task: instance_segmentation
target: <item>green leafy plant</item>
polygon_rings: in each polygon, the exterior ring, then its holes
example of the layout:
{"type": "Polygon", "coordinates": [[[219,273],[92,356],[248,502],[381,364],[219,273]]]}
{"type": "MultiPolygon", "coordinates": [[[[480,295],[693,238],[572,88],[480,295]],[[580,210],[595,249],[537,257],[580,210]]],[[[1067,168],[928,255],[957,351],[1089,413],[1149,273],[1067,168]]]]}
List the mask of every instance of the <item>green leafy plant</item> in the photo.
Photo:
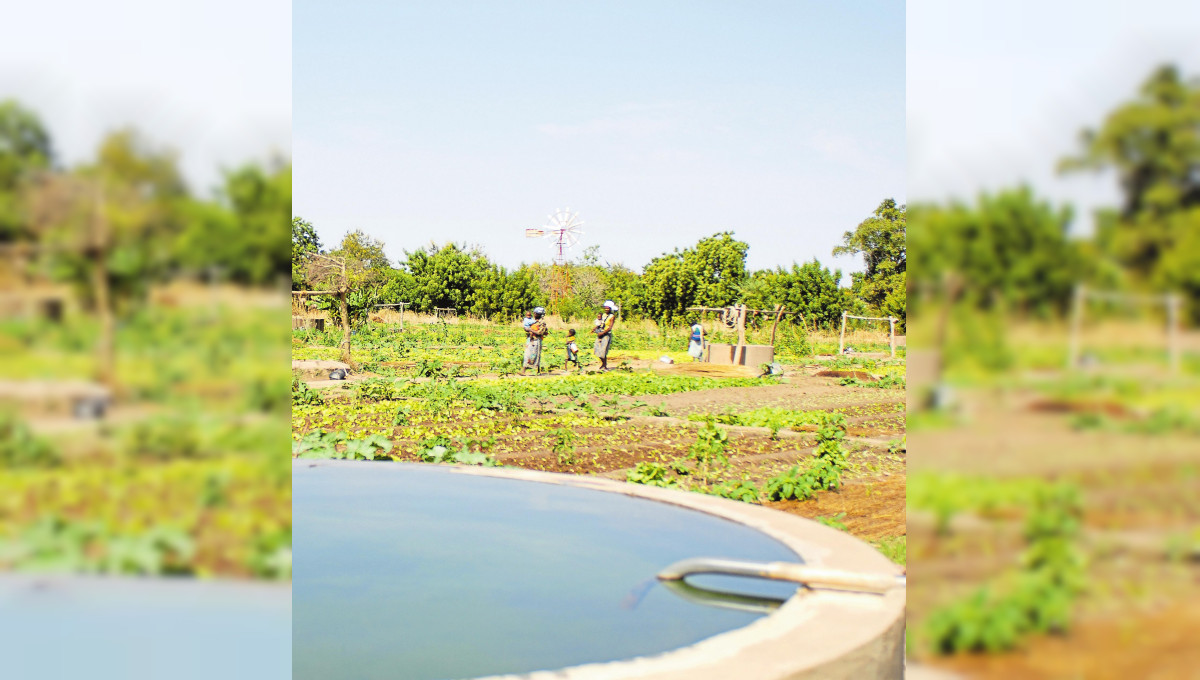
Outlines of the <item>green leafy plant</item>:
{"type": "Polygon", "coordinates": [[[337,445],[345,442],[349,437],[343,431],[328,432],[321,430],[315,430],[308,433],[301,439],[292,443],[292,456],[299,458],[334,458],[337,452],[337,445]]]}
{"type": "Polygon", "coordinates": [[[891,561],[902,565],[906,564],[906,536],[897,536],[893,537],[886,537],[873,542],[876,549],[891,561]]]}
{"type": "Polygon", "coordinates": [[[414,369],[414,374],[418,377],[436,378],[443,375],[443,363],[440,359],[422,358],[417,363],[414,369]]]}
{"type": "Polygon", "coordinates": [[[257,578],[276,580],[287,580],[291,578],[292,572],[292,533],[290,527],[282,529],[263,533],[256,538],[253,543],[251,553],[246,564],[257,578]]]}
{"type": "Polygon", "coordinates": [[[655,462],[639,462],[634,469],[627,473],[627,481],[634,483],[667,488],[678,486],[677,482],[667,476],[668,466],[655,462]]]}
{"type": "Polygon", "coordinates": [[[699,430],[696,442],[689,447],[689,455],[705,473],[714,468],[723,468],[728,466],[729,460],[726,452],[728,441],[728,436],[725,430],[717,426],[714,420],[710,420],[699,430]]]}
{"type": "Polygon", "coordinates": [[[378,434],[372,434],[363,439],[348,439],[345,443],[345,447],[341,456],[336,455],[332,457],[353,460],[376,460],[391,459],[387,454],[392,450],[392,442],[378,434]]]}
{"type": "Polygon", "coordinates": [[[407,425],[411,422],[411,414],[409,408],[401,404],[396,410],[393,415],[392,422],[392,426],[401,427],[407,425]]]}
{"type": "Polygon", "coordinates": [[[192,539],[180,529],[166,525],[153,527],[137,532],[117,532],[98,521],[74,521],[55,516],[48,516],[27,527],[16,539],[0,541],[0,563],[22,571],[68,573],[95,573],[149,575],[180,574],[191,573],[186,563],[194,556],[195,548],[192,539]]]}
{"type": "Polygon", "coordinates": [[[749,503],[758,503],[761,494],[757,486],[747,479],[740,479],[736,480],[727,480],[709,487],[705,492],[718,496],[749,503]]]}
{"type": "Polygon", "coordinates": [[[766,498],[773,501],[788,500],[806,500],[813,497],[817,491],[838,489],[840,482],[840,470],[830,460],[822,458],[813,458],[804,466],[794,466],[787,471],[768,480],[764,490],[766,498]]]}
{"type": "Polygon", "coordinates": [[[379,401],[384,401],[395,400],[400,396],[393,381],[377,378],[370,379],[357,383],[352,387],[355,398],[362,400],[379,401]]]}
{"type": "Polygon", "coordinates": [[[580,438],[574,431],[568,428],[558,428],[551,433],[553,440],[552,452],[557,454],[559,465],[574,465],[576,461],[575,453],[576,443],[580,438]]]}
{"type": "Polygon", "coordinates": [[[847,527],[841,520],[845,519],[846,513],[844,512],[840,512],[831,516],[818,516],[814,519],[823,525],[842,531],[846,531],[847,527]]]}
{"type": "Polygon", "coordinates": [[[291,397],[293,406],[298,405],[319,405],[325,403],[318,391],[312,389],[303,381],[298,378],[293,378],[291,388],[291,397]]]}
{"type": "Polygon", "coordinates": [[[158,460],[166,460],[178,458],[194,458],[200,454],[201,441],[199,432],[195,422],[181,416],[163,416],[148,419],[134,424],[125,431],[122,443],[123,450],[134,457],[158,460]]]}
{"type": "Polygon", "coordinates": [[[35,435],[25,422],[15,414],[7,411],[0,411],[0,468],[41,467],[52,467],[60,465],[62,461],[61,453],[48,441],[35,435]]]}
{"type": "Polygon", "coordinates": [[[427,448],[423,447],[417,454],[423,462],[441,464],[477,465],[487,467],[495,467],[499,465],[493,457],[481,451],[471,451],[468,445],[464,445],[458,449],[454,449],[445,444],[439,443],[427,448]]]}
{"type": "Polygon", "coordinates": [[[1066,630],[1070,624],[1073,601],[1083,589],[1084,566],[1082,555],[1075,543],[1079,532],[1082,509],[1078,489],[1069,484],[1038,488],[1023,532],[1027,545],[1017,570],[1008,573],[983,586],[968,597],[934,612],[927,621],[926,630],[935,650],[943,654],[973,651],[998,652],[1010,650],[1026,635],[1066,630]]]}
{"type": "Polygon", "coordinates": [[[840,487],[842,473],[846,465],[846,451],[843,441],[845,436],[846,420],[843,414],[822,412],[818,418],[819,422],[817,433],[818,444],[814,452],[814,456],[801,465],[794,466],[782,474],[768,480],[765,489],[766,497],[770,500],[806,500],[813,497],[819,490],[834,490],[840,487]]]}
{"type": "Polygon", "coordinates": [[[317,430],[307,434],[303,439],[293,442],[293,456],[300,458],[326,458],[356,460],[386,460],[391,458],[387,454],[391,451],[393,444],[380,434],[371,434],[362,439],[352,439],[344,432],[326,432],[317,430]]]}

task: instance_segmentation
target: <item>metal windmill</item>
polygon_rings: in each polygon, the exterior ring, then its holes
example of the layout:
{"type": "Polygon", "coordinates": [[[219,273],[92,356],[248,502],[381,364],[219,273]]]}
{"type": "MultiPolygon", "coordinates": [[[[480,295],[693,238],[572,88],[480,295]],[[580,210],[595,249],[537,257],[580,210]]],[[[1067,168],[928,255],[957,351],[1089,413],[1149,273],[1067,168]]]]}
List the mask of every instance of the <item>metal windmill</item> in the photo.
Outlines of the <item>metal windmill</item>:
{"type": "Polygon", "coordinates": [[[548,216],[548,222],[543,228],[526,229],[526,238],[547,238],[551,240],[555,253],[551,279],[551,300],[552,304],[569,294],[570,287],[569,274],[566,268],[566,251],[578,243],[583,233],[581,227],[584,223],[579,217],[578,213],[572,213],[569,207],[559,210],[548,216]]]}
{"type": "Polygon", "coordinates": [[[566,264],[566,250],[576,245],[583,233],[581,227],[584,223],[579,217],[578,213],[572,213],[569,207],[559,210],[548,216],[549,222],[542,228],[526,229],[526,238],[547,238],[552,240],[552,246],[555,250],[555,257],[554,264],[561,266],[566,264]]]}

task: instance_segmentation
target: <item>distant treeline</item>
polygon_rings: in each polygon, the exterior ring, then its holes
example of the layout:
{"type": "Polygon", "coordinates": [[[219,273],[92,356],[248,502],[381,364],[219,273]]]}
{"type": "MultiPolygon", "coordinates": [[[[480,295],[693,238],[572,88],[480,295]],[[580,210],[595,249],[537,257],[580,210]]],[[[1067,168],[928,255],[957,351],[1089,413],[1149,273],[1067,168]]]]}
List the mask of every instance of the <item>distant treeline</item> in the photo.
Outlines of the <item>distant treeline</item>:
{"type": "Polygon", "coordinates": [[[265,284],[286,279],[291,268],[285,226],[291,215],[291,163],[282,159],[265,165],[249,164],[224,172],[221,184],[207,197],[196,196],[185,183],[174,151],[153,145],[132,128],[112,132],[101,141],[93,159],[71,167],[60,165],[50,133],[35,113],[10,100],[0,103],[0,242],[25,276],[75,283],[85,302],[92,303],[97,266],[108,279],[114,309],[120,311],[142,297],[153,283],[185,274],[246,284],[265,284]]]}
{"type": "Polygon", "coordinates": [[[1183,294],[1193,322],[1200,322],[1200,101],[1200,81],[1184,79],[1174,66],[1161,66],[1150,75],[1134,98],[1111,111],[1097,128],[1082,131],[1077,154],[1060,160],[1059,172],[1112,171],[1123,198],[1118,206],[1096,211],[1094,234],[1072,234],[1073,211],[1038,198],[1030,187],[1013,188],[982,195],[974,202],[913,204],[915,268],[909,282],[914,305],[919,308],[925,300],[955,298],[973,306],[1032,316],[1056,316],[1065,313],[1077,282],[1092,288],[1136,292],[1175,292],[1183,294]]]}
{"type": "MultiPolygon", "coordinates": [[[[889,199],[855,229],[847,232],[835,253],[862,253],[867,271],[853,274],[853,286],[839,287],[842,273],[822,266],[817,260],[768,270],[749,271],[745,263],[750,246],[727,231],[707,237],[692,246],[656,257],[639,272],[619,264],[601,264],[596,246],[586,250],[581,258],[561,268],[535,262],[510,270],[491,261],[481,250],[457,244],[431,245],[411,251],[395,267],[383,253],[384,244],[360,231],[349,232],[335,250],[323,251],[311,224],[298,217],[293,220],[293,288],[327,289],[341,281],[340,263],[345,263],[351,313],[361,319],[377,304],[410,303],[410,309],[429,313],[436,307],[453,307],[461,314],[494,319],[511,319],[538,305],[569,319],[593,316],[606,298],[617,302],[622,318],[646,318],[669,324],[687,320],[690,306],[723,307],[742,302],[752,308],[771,309],[778,303],[803,314],[808,325],[829,326],[839,321],[843,311],[905,317],[905,209],[889,199]],[[570,294],[551,301],[557,277],[570,294]]],[[[332,308],[332,299],[319,302],[332,308]]]]}

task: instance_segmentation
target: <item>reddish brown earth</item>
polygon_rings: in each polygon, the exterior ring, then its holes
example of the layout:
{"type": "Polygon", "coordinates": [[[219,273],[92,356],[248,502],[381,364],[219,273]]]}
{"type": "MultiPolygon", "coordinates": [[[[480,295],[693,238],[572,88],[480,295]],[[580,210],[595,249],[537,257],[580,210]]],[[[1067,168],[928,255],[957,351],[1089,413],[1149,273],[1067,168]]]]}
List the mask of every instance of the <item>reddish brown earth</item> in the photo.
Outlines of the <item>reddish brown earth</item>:
{"type": "Polygon", "coordinates": [[[839,521],[846,526],[848,533],[869,541],[894,536],[906,536],[905,509],[905,495],[906,485],[904,475],[897,474],[886,477],[866,478],[851,481],[838,490],[819,494],[816,498],[806,501],[780,501],[763,503],[767,507],[809,518],[834,517],[841,513],[846,513],[839,521]]]}
{"type": "MultiPolygon", "coordinates": [[[[1189,533],[1200,524],[1200,457],[1195,436],[1177,432],[1150,436],[1112,429],[1079,430],[1071,426],[1076,413],[1092,412],[1123,420],[1126,408],[1105,402],[1063,403],[1012,393],[979,391],[964,395],[964,409],[959,426],[910,433],[913,469],[991,477],[1033,477],[1074,483],[1082,490],[1084,535],[1079,542],[1088,557],[1087,590],[1075,607],[1076,622],[1066,634],[1028,638],[1021,649],[1010,653],[920,659],[928,665],[973,678],[1200,678],[1200,564],[1169,557],[1169,538],[1189,533]]],[[[921,624],[932,610],[966,596],[999,574],[1017,567],[1023,548],[1020,517],[1005,517],[996,522],[966,517],[949,536],[936,536],[929,517],[914,516],[911,568],[916,577],[908,591],[908,613],[913,638],[919,637],[921,624]]]]}
{"type": "Polygon", "coordinates": [[[1066,635],[1035,638],[1020,652],[999,656],[969,655],[952,658],[938,664],[939,668],[958,672],[968,677],[989,680],[1083,678],[1095,680],[1138,678],[1169,680],[1188,680],[1200,677],[1200,646],[1197,642],[1197,633],[1200,629],[1200,599],[1193,599],[1153,612],[1125,617],[1081,622],[1066,635]]]}

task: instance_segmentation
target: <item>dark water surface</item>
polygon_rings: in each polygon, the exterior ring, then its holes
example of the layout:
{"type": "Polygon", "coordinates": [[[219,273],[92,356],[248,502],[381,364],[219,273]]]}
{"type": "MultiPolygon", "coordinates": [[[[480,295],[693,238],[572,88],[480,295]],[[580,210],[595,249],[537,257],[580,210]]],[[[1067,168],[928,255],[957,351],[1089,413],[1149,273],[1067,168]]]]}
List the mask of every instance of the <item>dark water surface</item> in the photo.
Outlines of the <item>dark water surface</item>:
{"type": "MultiPolygon", "coordinates": [[[[658,570],[677,560],[696,556],[799,561],[797,556],[777,541],[739,524],[681,508],[620,495],[557,485],[459,474],[437,466],[393,463],[301,462],[293,467],[294,576],[293,581],[293,677],[298,679],[359,678],[440,680],[547,669],[628,658],[670,650],[752,622],[761,615],[694,604],[666,590],[652,579],[658,570]]],[[[699,586],[784,599],[796,591],[794,586],[748,579],[705,577],[689,580],[699,586]]]]}

